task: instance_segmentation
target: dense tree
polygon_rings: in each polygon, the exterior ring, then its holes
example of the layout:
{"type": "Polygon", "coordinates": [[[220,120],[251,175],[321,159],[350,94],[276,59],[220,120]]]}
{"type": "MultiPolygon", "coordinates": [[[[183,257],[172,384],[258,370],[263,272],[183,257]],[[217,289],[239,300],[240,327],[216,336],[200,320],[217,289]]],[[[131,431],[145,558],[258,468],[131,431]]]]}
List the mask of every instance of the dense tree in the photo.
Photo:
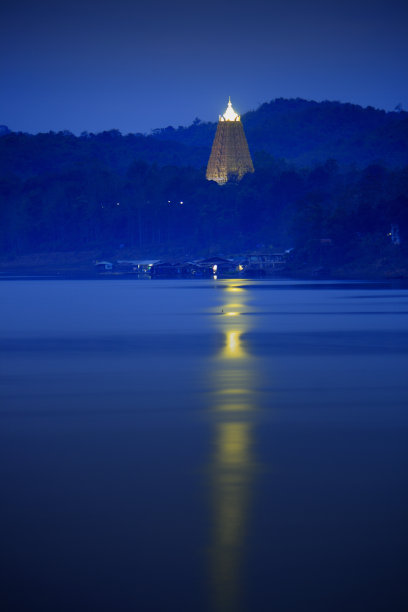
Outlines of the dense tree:
{"type": "MultiPolygon", "coordinates": [[[[192,256],[213,252],[236,253],[258,249],[284,250],[294,247],[293,265],[337,267],[363,261],[395,261],[402,268],[408,260],[408,164],[397,168],[394,162],[406,153],[405,113],[390,113],[335,103],[311,103],[300,100],[278,100],[245,117],[248,124],[248,136],[259,144],[254,154],[255,173],[223,186],[205,180],[205,165],[216,126],[196,120],[190,128],[158,130],[153,136],[133,135],[123,136],[115,130],[95,135],[84,133],[78,138],[68,132],[32,135],[3,132],[0,138],[0,253],[4,256],[41,251],[97,249],[104,253],[125,252],[131,254],[166,256],[182,254],[192,256]],[[393,135],[394,152],[387,154],[388,165],[359,155],[369,142],[371,147],[379,132],[393,135]],[[293,163],[289,158],[313,156],[317,150],[319,146],[324,159],[306,166],[293,163]],[[345,142],[354,143],[361,141],[354,151],[354,165],[344,165],[345,142]],[[277,157],[270,153],[277,143],[290,154],[277,157]],[[326,134],[328,125],[333,127],[333,135],[326,134]],[[396,124],[402,129],[397,138],[396,124]],[[332,156],[339,152],[340,162],[332,156]],[[300,130],[300,116],[305,123],[300,130]]],[[[387,150],[377,138],[373,151],[387,150]]]]}

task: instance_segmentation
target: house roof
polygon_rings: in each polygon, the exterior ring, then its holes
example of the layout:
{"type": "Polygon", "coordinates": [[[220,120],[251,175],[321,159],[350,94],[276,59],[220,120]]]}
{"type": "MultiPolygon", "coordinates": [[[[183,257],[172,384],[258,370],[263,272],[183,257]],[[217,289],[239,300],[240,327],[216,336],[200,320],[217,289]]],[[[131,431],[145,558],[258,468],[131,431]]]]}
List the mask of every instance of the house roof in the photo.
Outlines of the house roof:
{"type": "Polygon", "coordinates": [[[161,261],[157,259],[153,260],[118,260],[118,264],[138,265],[152,265],[156,264],[161,261]]]}
{"type": "Polygon", "coordinates": [[[220,257],[211,257],[213,258],[208,258],[195,261],[197,262],[195,263],[204,264],[209,264],[228,263],[232,263],[232,260],[220,257]]]}

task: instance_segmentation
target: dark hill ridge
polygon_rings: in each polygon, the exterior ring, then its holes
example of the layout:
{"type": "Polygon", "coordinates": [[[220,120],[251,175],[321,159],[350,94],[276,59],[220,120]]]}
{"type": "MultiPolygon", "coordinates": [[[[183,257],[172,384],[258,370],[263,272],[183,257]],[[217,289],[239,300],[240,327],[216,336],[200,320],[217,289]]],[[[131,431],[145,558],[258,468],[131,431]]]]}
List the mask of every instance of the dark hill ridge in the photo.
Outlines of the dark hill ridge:
{"type": "MultiPolygon", "coordinates": [[[[336,102],[316,102],[299,99],[277,99],[262,105],[256,110],[245,113],[242,118],[249,146],[255,162],[255,167],[270,156],[288,161],[298,166],[312,166],[330,159],[336,159],[340,165],[354,165],[361,168],[371,163],[378,163],[390,167],[402,167],[408,164],[408,113],[404,111],[392,112],[336,102]]],[[[156,129],[151,135],[135,134],[122,135],[117,129],[95,134],[85,133],[78,137],[67,131],[42,133],[36,135],[9,132],[6,126],[0,134],[0,172],[3,176],[12,175],[27,177],[70,170],[79,165],[95,166],[124,174],[134,160],[142,160],[149,164],[180,166],[204,168],[207,164],[217,123],[204,123],[197,119],[188,127],[156,129]]]]}
{"type": "Polygon", "coordinates": [[[79,138],[69,132],[58,132],[40,133],[35,135],[22,133],[8,133],[0,138],[0,176],[16,175],[21,178],[69,171],[79,166],[111,171],[124,175],[134,160],[144,160],[147,164],[201,167],[208,151],[199,147],[190,147],[178,142],[160,141],[150,135],[135,134],[121,135],[117,129],[96,134],[83,134],[79,138]]]}
{"type": "MultiPolygon", "coordinates": [[[[301,165],[308,165],[324,161],[329,158],[334,158],[341,164],[355,164],[360,167],[375,162],[380,162],[389,166],[405,166],[408,162],[408,113],[404,111],[392,112],[338,102],[317,102],[298,99],[284,99],[280,98],[262,105],[256,110],[245,113],[242,118],[248,142],[252,153],[263,151],[277,158],[283,158],[301,165]]],[[[170,127],[155,131],[154,136],[162,140],[169,140],[189,146],[211,146],[217,123],[200,123],[197,119],[190,127],[174,129],[170,127]]]]}
{"type": "Polygon", "coordinates": [[[97,259],[190,259],[223,253],[241,255],[255,251],[278,253],[290,249],[288,273],[308,275],[321,274],[334,277],[408,277],[408,112],[389,112],[340,103],[279,99],[242,116],[255,167],[255,173],[248,173],[238,184],[233,181],[222,187],[204,178],[217,123],[203,123],[196,119],[190,127],[155,130],[151,135],[135,134],[122,135],[116,130],[76,136],[68,132],[39,134],[9,133],[4,128],[0,134],[0,260],[32,253],[94,252],[97,259]]]}

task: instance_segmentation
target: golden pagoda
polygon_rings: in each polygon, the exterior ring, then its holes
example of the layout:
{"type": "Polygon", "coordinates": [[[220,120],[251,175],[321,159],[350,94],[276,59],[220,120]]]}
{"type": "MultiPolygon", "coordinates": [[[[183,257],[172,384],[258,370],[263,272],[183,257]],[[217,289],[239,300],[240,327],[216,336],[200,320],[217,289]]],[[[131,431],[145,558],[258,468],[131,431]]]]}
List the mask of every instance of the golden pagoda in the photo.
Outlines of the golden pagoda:
{"type": "Polygon", "coordinates": [[[243,127],[239,115],[235,112],[229,99],[228,105],[224,114],[220,116],[215,137],[213,143],[211,153],[207,167],[206,179],[215,181],[219,184],[226,184],[230,179],[240,180],[248,172],[254,173],[254,169],[243,127]]]}

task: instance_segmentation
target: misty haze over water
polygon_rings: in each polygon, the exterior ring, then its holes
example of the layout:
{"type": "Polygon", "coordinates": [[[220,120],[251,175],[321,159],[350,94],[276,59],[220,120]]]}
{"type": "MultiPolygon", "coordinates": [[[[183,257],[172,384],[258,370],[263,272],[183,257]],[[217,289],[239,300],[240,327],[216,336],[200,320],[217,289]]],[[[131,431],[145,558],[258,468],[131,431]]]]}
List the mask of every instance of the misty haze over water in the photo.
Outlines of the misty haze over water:
{"type": "Polygon", "coordinates": [[[45,280],[1,280],[0,357],[0,440],[3,507],[1,517],[4,610],[142,610],[170,610],[268,612],[404,611],[408,609],[407,560],[408,289],[386,284],[242,280],[140,281],[129,280],[61,281],[45,280]]]}

